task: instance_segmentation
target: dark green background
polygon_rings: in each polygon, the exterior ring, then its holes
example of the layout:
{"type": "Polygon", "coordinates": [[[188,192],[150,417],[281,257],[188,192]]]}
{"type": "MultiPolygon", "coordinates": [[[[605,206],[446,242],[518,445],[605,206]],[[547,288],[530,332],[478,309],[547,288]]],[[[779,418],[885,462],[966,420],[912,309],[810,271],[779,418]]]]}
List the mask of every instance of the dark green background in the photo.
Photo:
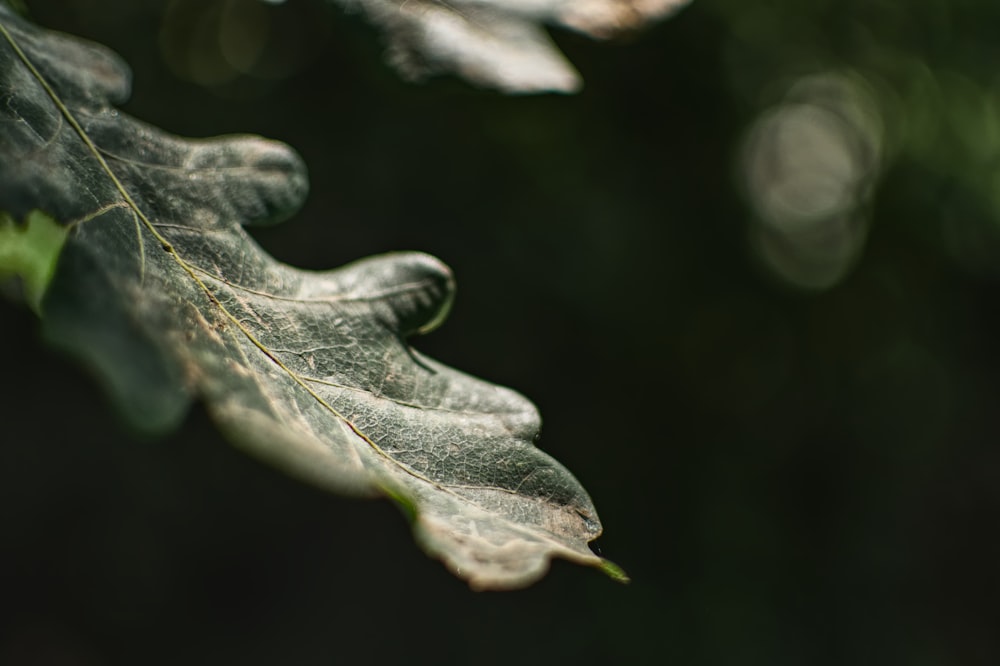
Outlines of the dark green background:
{"type": "Polygon", "coordinates": [[[999,661],[1000,430],[1000,216],[991,186],[1000,170],[992,99],[1000,100],[1000,3],[961,1],[698,0],[680,15],[629,41],[603,45],[563,32],[555,36],[587,80],[581,95],[505,98],[444,78],[419,87],[401,82],[382,63],[379,39],[366,24],[316,0],[293,0],[269,10],[274,38],[258,72],[212,87],[182,79],[165,61],[159,38],[165,1],[39,0],[28,3],[38,23],[104,42],[128,59],[136,76],[129,114],[190,137],[249,131],[289,142],[309,164],[313,194],[298,217],[255,235],[278,258],[303,267],[326,268],[387,250],[420,249],[442,258],[456,273],[460,294],[448,324],[415,345],[453,366],[519,390],[538,403],[546,423],[541,446],[572,469],[592,494],[606,526],[600,549],[634,576],[630,587],[560,562],[543,582],[516,594],[473,593],[413,545],[403,517],[389,503],[348,501],[296,483],[225,445],[199,407],[180,431],[155,442],[126,431],[85,372],[42,345],[33,316],[22,306],[0,302],[3,388],[0,458],[0,663],[17,665],[438,663],[475,664],[993,665],[999,661]],[[902,91],[921,70],[937,93],[881,108],[888,133],[918,113],[935,121],[893,144],[870,205],[871,232],[856,268],[833,288],[808,292],[783,283],[758,262],[747,239],[754,216],[738,192],[735,159],[748,124],[780,98],[791,76],[841,68],[902,91]]]}

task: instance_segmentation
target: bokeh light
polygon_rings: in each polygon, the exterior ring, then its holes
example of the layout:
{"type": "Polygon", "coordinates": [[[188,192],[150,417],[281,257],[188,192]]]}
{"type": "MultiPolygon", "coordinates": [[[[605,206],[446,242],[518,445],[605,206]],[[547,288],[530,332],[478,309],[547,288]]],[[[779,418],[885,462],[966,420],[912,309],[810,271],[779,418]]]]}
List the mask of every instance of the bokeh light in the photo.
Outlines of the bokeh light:
{"type": "Polygon", "coordinates": [[[259,0],[173,0],[165,7],[160,24],[159,43],[163,60],[176,76],[226,96],[256,97],[266,93],[274,82],[288,78],[307,64],[321,48],[323,35],[329,30],[321,7],[317,6],[311,13],[319,15],[319,20],[303,21],[303,12],[283,12],[279,2],[263,2],[259,0]]]}
{"type": "Polygon", "coordinates": [[[873,101],[857,77],[840,73],[825,73],[797,79],[780,104],[764,113],[752,126],[745,141],[741,164],[747,196],[758,218],[751,233],[759,257],[779,276],[796,286],[810,288],[830,288],[845,276],[864,246],[868,221],[866,207],[881,165],[882,123],[873,101]]]}

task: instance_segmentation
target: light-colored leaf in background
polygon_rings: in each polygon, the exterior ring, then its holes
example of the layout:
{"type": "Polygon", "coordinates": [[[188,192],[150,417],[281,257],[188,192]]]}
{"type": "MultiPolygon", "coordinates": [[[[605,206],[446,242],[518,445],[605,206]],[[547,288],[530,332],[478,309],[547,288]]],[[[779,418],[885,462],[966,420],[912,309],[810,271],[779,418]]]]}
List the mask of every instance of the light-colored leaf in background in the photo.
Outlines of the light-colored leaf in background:
{"type": "Polygon", "coordinates": [[[417,79],[434,74],[452,73],[474,84],[508,93],[575,92],[583,86],[580,75],[553,43],[545,29],[546,25],[564,27],[602,40],[649,25],[687,4],[686,0],[334,0],[350,10],[359,10],[384,31],[389,45],[389,60],[405,77],[417,79]]]}

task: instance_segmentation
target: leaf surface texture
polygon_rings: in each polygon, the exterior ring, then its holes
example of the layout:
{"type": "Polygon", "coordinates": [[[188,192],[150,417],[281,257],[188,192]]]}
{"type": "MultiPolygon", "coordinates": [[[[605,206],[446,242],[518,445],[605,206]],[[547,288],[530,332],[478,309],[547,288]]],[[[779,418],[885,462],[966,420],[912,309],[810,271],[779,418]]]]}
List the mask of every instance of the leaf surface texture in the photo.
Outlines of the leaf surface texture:
{"type": "Polygon", "coordinates": [[[476,588],[522,587],[543,575],[552,556],[602,567],[587,545],[602,530],[590,498],[570,473],[534,445],[540,425],[536,408],[519,394],[443,366],[411,348],[406,338],[440,324],[455,292],[451,272],[438,260],[420,253],[387,253],[326,272],[303,271],[274,260],[251,239],[242,226],[280,222],[295,211],[308,192],[305,166],[288,146],[249,135],[193,140],[173,136],[114,109],[129,96],[130,72],[117,56],[101,46],[36,28],[0,3],[0,209],[19,221],[41,210],[69,231],[41,307],[46,337],[79,356],[99,374],[125,417],[146,430],[161,431],[178,425],[192,399],[201,398],[222,430],[232,442],[292,473],[334,491],[355,496],[390,496],[411,511],[416,538],[423,548],[476,588]]]}

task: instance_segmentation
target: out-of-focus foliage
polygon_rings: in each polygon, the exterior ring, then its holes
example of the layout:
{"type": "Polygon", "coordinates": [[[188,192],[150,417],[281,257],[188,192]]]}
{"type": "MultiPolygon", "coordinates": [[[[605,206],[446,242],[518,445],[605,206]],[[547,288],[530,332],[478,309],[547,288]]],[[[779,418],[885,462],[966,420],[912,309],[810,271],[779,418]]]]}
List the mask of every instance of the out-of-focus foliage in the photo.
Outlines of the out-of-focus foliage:
{"type": "MultiPolygon", "coordinates": [[[[1000,212],[996,151],[1000,150],[1000,91],[991,68],[998,50],[988,29],[1000,11],[974,4],[928,0],[915,3],[891,2],[748,3],[737,0],[707,0],[698,11],[718,18],[729,34],[720,45],[726,85],[738,109],[755,117],[746,125],[742,151],[732,164],[757,221],[748,224],[751,252],[780,280],[805,289],[826,289],[846,278],[862,255],[872,223],[871,206],[879,182],[898,162],[930,169],[945,182],[968,190],[985,210],[1000,212]]],[[[321,11],[280,12],[257,0],[176,0],[167,5],[158,36],[164,60],[177,75],[226,94],[259,96],[312,60],[329,34],[322,21],[344,19],[320,16],[321,11]]],[[[945,232],[951,260],[976,273],[995,273],[989,257],[1000,248],[1000,230],[991,225],[957,223],[945,232]]],[[[483,75],[495,85],[512,90],[575,89],[577,76],[559,56],[557,66],[525,66],[541,79],[534,84],[517,83],[526,76],[483,75]]],[[[495,20],[472,20],[480,5],[400,3],[399,16],[426,22],[439,11],[467,17],[472,27],[492,25],[495,20]]],[[[549,9],[516,6],[511,10],[521,21],[550,12],[572,15],[572,3],[553,2],[549,9]]],[[[664,13],[671,3],[654,3],[656,17],[664,13]]],[[[474,67],[454,67],[475,79],[474,67]]],[[[391,15],[386,2],[376,14],[391,15]]],[[[432,57],[425,66],[435,69],[432,57]]]]}
{"type": "MultiPolygon", "coordinates": [[[[770,269],[789,283],[810,288],[827,288],[845,278],[862,252],[872,219],[870,197],[882,178],[896,166],[925,168],[938,186],[964,189],[988,217],[999,218],[1000,88],[995,74],[1000,48],[989,27],[999,25],[1000,9],[987,3],[928,0],[913,3],[891,2],[748,3],[731,0],[708,2],[731,30],[725,53],[730,85],[740,100],[759,115],[747,133],[745,161],[738,167],[760,221],[753,229],[757,254],[770,269]]],[[[939,231],[951,261],[973,272],[995,273],[1000,263],[998,225],[994,220],[942,220],[939,231]]]]}
{"type": "MultiPolygon", "coordinates": [[[[387,62],[406,78],[414,81],[445,73],[455,75],[473,84],[509,93],[576,92],[583,86],[580,76],[547,34],[544,25],[554,25],[599,39],[606,39],[649,26],[687,4],[687,0],[422,0],[330,0],[346,12],[362,14],[384,34],[387,62]]],[[[183,75],[204,84],[217,85],[242,74],[273,76],[295,61],[299,54],[281,55],[282,66],[259,65],[270,37],[271,23],[261,2],[280,5],[285,0],[183,0],[174,4],[165,22],[165,42],[174,68],[183,75]]]]}
{"type": "Polygon", "coordinates": [[[577,92],[582,84],[579,74],[553,44],[543,26],[550,25],[571,29],[594,38],[604,39],[647,26],[687,4],[688,0],[448,0],[334,0],[348,10],[361,11],[386,34],[389,62],[402,74],[412,79],[421,79],[433,74],[452,73],[471,83],[509,93],[577,92]]]}

